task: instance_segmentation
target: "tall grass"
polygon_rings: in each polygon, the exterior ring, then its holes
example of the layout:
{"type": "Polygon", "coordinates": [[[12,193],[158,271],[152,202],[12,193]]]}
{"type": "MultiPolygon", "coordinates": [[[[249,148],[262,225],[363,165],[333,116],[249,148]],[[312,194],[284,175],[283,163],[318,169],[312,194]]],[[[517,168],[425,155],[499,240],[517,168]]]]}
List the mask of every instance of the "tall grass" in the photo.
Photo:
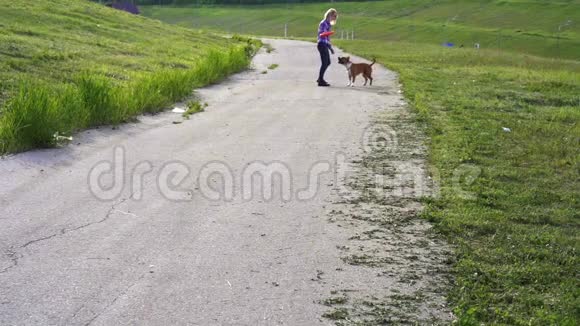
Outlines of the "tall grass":
{"type": "Polygon", "coordinates": [[[39,147],[50,147],[56,144],[55,133],[68,134],[87,127],[109,124],[118,124],[138,114],[159,112],[172,103],[189,95],[195,87],[199,87],[219,81],[230,74],[246,68],[259,44],[247,39],[245,44],[232,46],[228,51],[212,49],[200,58],[191,69],[167,69],[147,74],[139,74],[127,83],[120,83],[109,77],[92,73],[82,73],[73,78],[73,82],[62,85],[55,85],[45,82],[28,80],[21,83],[15,96],[8,101],[0,112],[0,153],[17,152],[39,147]]]}

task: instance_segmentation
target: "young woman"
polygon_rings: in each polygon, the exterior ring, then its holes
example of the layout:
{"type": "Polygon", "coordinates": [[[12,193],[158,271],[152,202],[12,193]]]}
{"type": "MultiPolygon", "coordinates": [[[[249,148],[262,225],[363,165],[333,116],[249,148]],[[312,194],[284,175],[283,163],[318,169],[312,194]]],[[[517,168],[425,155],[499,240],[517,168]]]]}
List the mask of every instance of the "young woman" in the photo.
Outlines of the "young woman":
{"type": "Polygon", "coordinates": [[[330,32],[332,27],[336,23],[337,15],[337,11],[332,8],[325,13],[324,18],[319,24],[318,33],[318,40],[317,47],[320,54],[321,60],[321,65],[317,82],[318,82],[318,86],[331,86],[324,79],[324,74],[328,67],[331,63],[330,58],[330,52],[334,55],[334,51],[331,44],[329,39],[329,35],[324,35],[324,33],[330,32]]]}

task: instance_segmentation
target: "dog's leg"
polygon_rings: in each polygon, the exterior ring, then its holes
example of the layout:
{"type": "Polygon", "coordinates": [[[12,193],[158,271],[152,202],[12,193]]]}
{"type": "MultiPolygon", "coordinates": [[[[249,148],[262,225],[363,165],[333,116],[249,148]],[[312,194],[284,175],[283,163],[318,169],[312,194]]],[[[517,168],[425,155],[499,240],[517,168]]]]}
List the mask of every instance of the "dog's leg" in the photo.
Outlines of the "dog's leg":
{"type": "Polygon", "coordinates": [[[370,71],[366,71],[363,76],[364,76],[365,80],[365,85],[367,84],[367,80],[370,80],[370,85],[372,86],[373,79],[372,76],[372,72],[370,71]]]}
{"type": "Polygon", "coordinates": [[[352,80],[351,87],[354,87],[355,79],[356,79],[356,75],[353,74],[352,76],[352,80]]]}
{"type": "Polygon", "coordinates": [[[351,86],[351,73],[352,72],[348,71],[348,82],[347,87],[351,86]]]}
{"type": "Polygon", "coordinates": [[[365,80],[365,81],[363,85],[364,86],[366,86],[368,81],[368,79],[366,75],[363,75],[363,76],[365,80]]]}

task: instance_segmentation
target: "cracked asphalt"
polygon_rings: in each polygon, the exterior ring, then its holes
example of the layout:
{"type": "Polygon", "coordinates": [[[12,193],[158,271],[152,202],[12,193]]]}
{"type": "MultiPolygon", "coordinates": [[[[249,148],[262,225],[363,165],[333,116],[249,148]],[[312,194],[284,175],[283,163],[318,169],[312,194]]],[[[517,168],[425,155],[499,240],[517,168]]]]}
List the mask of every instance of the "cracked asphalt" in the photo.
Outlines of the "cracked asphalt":
{"type": "MultiPolygon", "coordinates": [[[[275,52],[261,52],[255,57],[252,70],[233,76],[222,83],[195,92],[210,107],[184,121],[180,114],[166,112],[115,128],[107,127],[89,130],[76,135],[72,143],[57,149],[32,151],[0,159],[0,324],[5,325],[316,325],[334,324],[322,316],[329,308],[318,303],[337,291],[349,288],[364,293],[390,288],[396,278],[378,277],[375,269],[345,263],[340,249],[353,234],[327,219],[343,179],[335,179],[332,173],[321,173],[313,180],[311,168],[319,163],[334,166],[336,157],[341,153],[349,160],[361,154],[363,135],[375,113],[400,104],[396,75],[376,64],[374,74],[375,86],[348,88],[346,73],[333,56],[327,79],[335,86],[328,88],[315,87],[319,59],[314,43],[270,39],[275,52]],[[273,198],[264,198],[256,188],[249,198],[243,198],[245,168],[255,162],[278,162],[290,172],[288,194],[274,187],[273,198]],[[199,173],[210,163],[229,169],[223,175],[233,175],[231,198],[212,200],[201,194],[228,184],[216,174],[206,175],[204,186],[200,182],[199,173]],[[110,200],[98,199],[89,183],[91,170],[105,161],[121,168],[115,174],[103,174],[98,188],[104,190],[121,185],[117,196],[110,200]],[[187,177],[181,182],[175,182],[175,173],[160,177],[171,162],[187,168],[187,177]],[[305,199],[298,198],[297,194],[310,186],[315,195],[305,199]],[[114,148],[123,149],[124,162],[115,161],[114,148]],[[279,64],[278,69],[268,70],[268,65],[279,64]],[[164,188],[161,179],[171,181],[164,188]]],[[[269,173],[268,168],[258,166],[257,173],[269,173]]]]}

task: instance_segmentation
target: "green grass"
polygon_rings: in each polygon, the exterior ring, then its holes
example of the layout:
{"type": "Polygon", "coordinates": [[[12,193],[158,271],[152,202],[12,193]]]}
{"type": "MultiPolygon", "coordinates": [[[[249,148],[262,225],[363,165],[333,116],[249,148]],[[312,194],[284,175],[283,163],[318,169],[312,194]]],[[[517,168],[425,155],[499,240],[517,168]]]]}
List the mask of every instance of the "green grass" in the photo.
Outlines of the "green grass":
{"type": "Polygon", "coordinates": [[[191,115],[195,114],[196,113],[203,112],[208,105],[207,103],[202,104],[198,101],[194,100],[187,102],[187,108],[188,108],[182,115],[184,118],[189,119],[191,115]]]}
{"type": "Polygon", "coordinates": [[[132,15],[82,0],[16,1],[0,0],[0,104],[0,154],[57,145],[55,134],[66,135],[90,126],[121,123],[138,114],[158,112],[174,102],[191,94],[193,88],[215,82],[232,73],[247,67],[259,43],[239,37],[228,39],[206,33],[165,24],[146,18],[132,15]]]}
{"type": "MultiPolygon", "coordinates": [[[[334,42],[347,51],[371,58],[398,72],[406,97],[429,136],[429,159],[435,175],[440,177],[440,197],[425,200],[424,217],[434,222],[437,228],[456,247],[455,280],[449,299],[461,325],[495,324],[512,325],[576,325],[580,323],[580,289],[578,252],[580,248],[580,125],[580,4],[576,1],[493,0],[485,1],[442,1],[412,0],[332,4],[340,13],[334,42]],[[355,30],[357,41],[337,41],[341,30],[355,30]],[[464,44],[466,48],[445,48],[439,45],[447,41],[464,44]],[[569,19],[574,22],[558,34],[558,26],[569,19]],[[476,41],[483,47],[479,52],[471,48],[476,41]]],[[[179,25],[261,35],[282,36],[284,23],[288,23],[290,36],[314,38],[315,28],[329,3],[288,5],[195,7],[144,7],[146,15],[179,25]]],[[[347,318],[341,310],[328,313],[328,318],[347,318]]]]}
{"type": "Polygon", "coordinates": [[[167,22],[189,27],[220,30],[225,32],[275,36],[284,36],[284,25],[288,24],[288,36],[315,38],[317,25],[326,9],[332,6],[340,12],[334,40],[338,39],[343,32],[355,30],[355,39],[390,41],[410,41],[415,43],[438,44],[450,42],[472,48],[478,42],[484,50],[489,48],[528,53],[534,55],[572,59],[580,59],[580,5],[579,1],[493,0],[444,0],[438,1],[422,0],[397,1],[396,0],[370,2],[304,3],[284,5],[228,6],[142,6],[144,15],[167,22]],[[571,25],[562,27],[562,31],[558,34],[558,27],[570,19],[571,25]]]}
{"type": "Polygon", "coordinates": [[[446,49],[441,47],[397,42],[344,41],[337,44],[346,50],[369,58],[376,57],[379,62],[398,72],[407,98],[430,136],[430,162],[441,177],[441,197],[426,201],[425,218],[431,220],[456,248],[455,283],[450,298],[461,324],[551,325],[576,325],[580,319],[580,282],[578,278],[580,241],[580,124],[580,65],[576,62],[547,59],[519,54],[510,54],[468,49],[446,49]],[[466,180],[468,171],[475,171],[475,181],[466,180]],[[510,128],[512,132],[503,132],[503,127],[510,128]]]}
{"type": "Polygon", "coordinates": [[[279,67],[279,64],[272,64],[268,66],[269,71],[270,70],[273,70],[279,67]]]}

